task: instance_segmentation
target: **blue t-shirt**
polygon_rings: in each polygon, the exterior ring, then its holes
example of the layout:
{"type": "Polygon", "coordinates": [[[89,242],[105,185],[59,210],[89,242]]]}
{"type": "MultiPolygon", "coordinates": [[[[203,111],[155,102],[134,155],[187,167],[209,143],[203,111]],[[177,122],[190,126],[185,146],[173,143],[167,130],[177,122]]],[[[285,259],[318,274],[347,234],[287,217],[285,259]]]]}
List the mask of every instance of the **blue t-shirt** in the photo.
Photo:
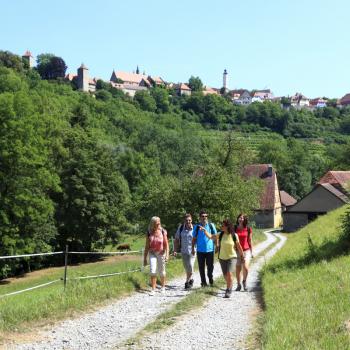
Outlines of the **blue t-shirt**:
{"type": "MultiPolygon", "coordinates": [[[[199,224],[195,225],[193,231],[193,236],[197,238],[197,252],[201,252],[204,253],[209,252],[213,252],[215,248],[214,247],[214,241],[206,236],[204,232],[200,230],[198,226],[203,226],[200,222],[199,224]],[[197,234],[198,231],[198,236],[197,234]]],[[[208,233],[212,234],[217,234],[217,232],[214,224],[212,223],[207,223],[204,227],[208,233]],[[211,225],[212,229],[210,227],[211,225]]]]}

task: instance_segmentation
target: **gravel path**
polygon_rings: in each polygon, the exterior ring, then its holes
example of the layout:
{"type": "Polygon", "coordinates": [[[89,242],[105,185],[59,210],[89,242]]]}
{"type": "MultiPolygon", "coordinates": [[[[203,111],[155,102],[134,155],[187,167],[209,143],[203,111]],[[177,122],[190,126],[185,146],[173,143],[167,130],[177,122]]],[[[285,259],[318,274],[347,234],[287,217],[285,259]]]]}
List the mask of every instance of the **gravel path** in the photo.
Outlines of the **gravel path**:
{"type": "MultiPolygon", "coordinates": [[[[284,245],[286,238],[277,234],[280,241],[265,255],[258,259],[258,261],[252,265],[248,278],[248,292],[234,292],[229,300],[224,298],[224,289],[219,291],[216,297],[210,298],[204,307],[192,314],[187,314],[179,321],[172,326],[163,331],[144,337],[135,349],[150,349],[154,350],[159,349],[194,349],[218,349],[223,350],[246,349],[245,342],[247,335],[251,332],[252,322],[252,316],[259,305],[258,298],[260,293],[258,273],[264,262],[284,245]]],[[[134,349],[130,346],[124,349],[134,349]]]]}
{"type": "MultiPolygon", "coordinates": [[[[85,349],[100,349],[121,348],[125,341],[144,328],[146,324],[152,321],[159,315],[190,293],[184,290],[184,276],[170,281],[165,294],[159,292],[154,296],[149,296],[147,291],[141,291],[93,312],[72,320],[66,320],[49,330],[38,333],[40,341],[33,343],[8,345],[6,349],[26,350],[85,349]]],[[[210,343],[217,348],[218,342],[209,339],[213,338],[217,339],[217,335],[220,328],[216,321],[217,317],[227,320],[227,316],[221,318],[221,310],[231,309],[230,315],[237,312],[238,300],[235,293],[232,298],[225,301],[221,298],[212,298],[210,305],[211,312],[197,317],[198,328],[202,330],[197,332],[199,339],[208,337],[210,343]],[[206,317],[208,324],[215,325],[212,329],[211,335],[207,336],[208,332],[204,332],[200,317],[206,317]]],[[[141,348],[156,349],[180,349],[187,348],[197,349],[197,347],[191,347],[189,343],[197,342],[197,337],[192,339],[195,334],[191,331],[191,338],[188,333],[185,343],[169,348],[169,343],[160,345],[162,347],[155,347],[151,344],[159,344],[159,337],[156,336],[157,342],[151,337],[145,339],[145,343],[141,348]]],[[[258,245],[253,251],[256,255],[277,240],[275,236],[268,233],[267,240],[258,245]]],[[[240,306],[247,305],[246,315],[250,314],[248,308],[252,303],[249,298],[253,297],[255,293],[237,293],[242,300],[240,306]]],[[[253,284],[257,279],[257,273],[254,277],[255,266],[261,266],[263,260],[259,260],[251,270],[249,287],[254,288],[253,284]]],[[[214,278],[221,276],[221,269],[217,262],[214,269],[214,278]]],[[[194,287],[199,289],[200,281],[198,271],[195,275],[194,287]]],[[[182,336],[172,334],[173,339],[181,340],[182,336]]],[[[189,330],[196,326],[192,323],[189,330]]],[[[247,322],[243,328],[248,329],[247,322]]],[[[209,348],[206,341],[205,348],[209,348]]],[[[183,323],[187,320],[185,316],[183,323]]],[[[237,326],[237,331],[241,332],[237,326]]]]}

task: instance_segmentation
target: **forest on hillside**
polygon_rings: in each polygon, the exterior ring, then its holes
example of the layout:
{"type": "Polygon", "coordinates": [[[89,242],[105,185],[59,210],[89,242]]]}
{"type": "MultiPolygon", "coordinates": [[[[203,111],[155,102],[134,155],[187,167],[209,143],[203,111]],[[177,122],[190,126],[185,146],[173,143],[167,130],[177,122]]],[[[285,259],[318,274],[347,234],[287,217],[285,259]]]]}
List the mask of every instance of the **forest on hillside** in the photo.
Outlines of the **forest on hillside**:
{"type": "MultiPolygon", "coordinates": [[[[241,210],[249,212],[256,206],[261,187],[260,181],[244,179],[240,176],[243,166],[253,163],[272,163],[278,172],[280,187],[298,198],[306,194],[321,175],[329,169],[348,169],[350,161],[350,110],[329,107],[313,112],[307,111],[285,110],[273,102],[257,103],[247,106],[235,106],[226,96],[204,95],[199,90],[190,96],[176,96],[174,91],[159,87],[140,92],[132,99],[105,82],[99,81],[94,95],[81,92],[62,78],[62,69],[66,66],[58,59],[61,68],[30,69],[15,55],[0,50],[0,173],[0,255],[8,255],[60,250],[67,244],[74,250],[94,250],[117,242],[122,233],[138,234],[145,231],[151,215],[160,216],[166,228],[173,232],[185,211],[196,213],[202,208],[207,208],[213,221],[237,215],[241,210]],[[253,135],[260,135],[259,142],[251,145],[253,135]]],[[[0,263],[0,278],[12,275],[22,267],[23,262],[5,263],[0,263]]],[[[47,262],[38,258],[35,263],[38,267],[47,262]]],[[[43,64],[53,63],[51,58],[43,64]]]]}

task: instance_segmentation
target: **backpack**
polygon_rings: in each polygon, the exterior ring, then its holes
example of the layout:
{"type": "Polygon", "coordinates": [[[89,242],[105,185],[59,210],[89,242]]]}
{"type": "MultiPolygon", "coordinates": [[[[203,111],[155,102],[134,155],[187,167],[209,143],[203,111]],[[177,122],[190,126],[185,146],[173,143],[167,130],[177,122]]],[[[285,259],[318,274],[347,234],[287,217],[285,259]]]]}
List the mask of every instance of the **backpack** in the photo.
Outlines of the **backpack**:
{"type": "MultiPolygon", "coordinates": [[[[215,234],[215,231],[212,223],[210,221],[209,223],[210,233],[213,234],[215,234]]],[[[193,237],[197,237],[198,235],[199,228],[199,224],[196,225],[196,229],[195,236],[193,237]]]]}
{"type": "Polygon", "coordinates": [[[179,253],[181,252],[181,234],[183,230],[184,226],[184,224],[181,224],[178,229],[179,231],[179,242],[176,252],[179,253]]]}

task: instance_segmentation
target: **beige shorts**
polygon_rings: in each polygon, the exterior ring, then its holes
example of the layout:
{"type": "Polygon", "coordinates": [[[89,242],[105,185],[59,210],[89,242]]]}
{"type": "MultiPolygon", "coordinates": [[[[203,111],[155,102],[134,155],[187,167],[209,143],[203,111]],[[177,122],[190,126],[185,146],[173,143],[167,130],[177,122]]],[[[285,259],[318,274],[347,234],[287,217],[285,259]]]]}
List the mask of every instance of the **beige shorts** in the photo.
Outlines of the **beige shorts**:
{"type": "MultiPolygon", "coordinates": [[[[245,261],[243,262],[249,264],[251,260],[252,257],[251,252],[250,250],[245,250],[243,253],[245,261]]],[[[237,254],[237,257],[236,266],[241,266],[242,264],[243,263],[239,254],[237,254]]]]}

